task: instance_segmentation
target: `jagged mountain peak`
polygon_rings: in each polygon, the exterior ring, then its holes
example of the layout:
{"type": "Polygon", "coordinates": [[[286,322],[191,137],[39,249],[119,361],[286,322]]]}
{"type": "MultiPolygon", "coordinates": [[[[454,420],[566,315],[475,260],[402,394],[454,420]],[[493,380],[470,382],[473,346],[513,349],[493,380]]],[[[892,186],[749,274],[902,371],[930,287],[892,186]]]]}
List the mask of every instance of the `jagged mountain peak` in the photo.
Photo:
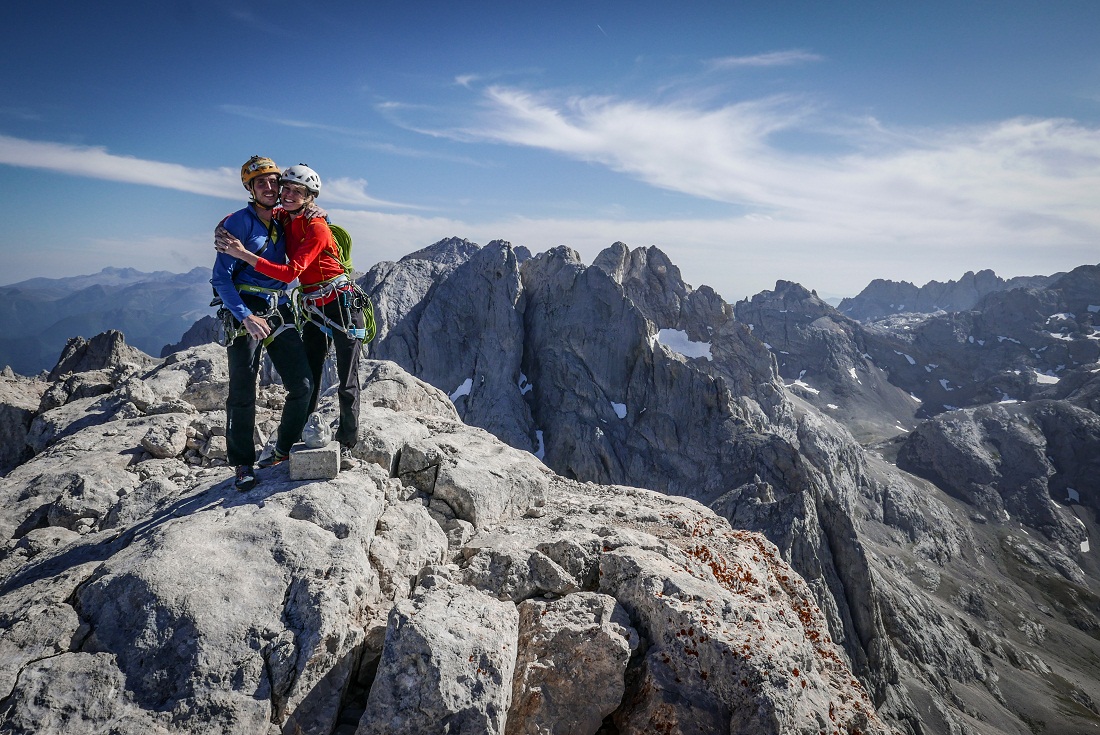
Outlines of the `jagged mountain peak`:
{"type": "Polygon", "coordinates": [[[403,256],[402,260],[426,260],[449,266],[457,266],[469,259],[481,246],[466,239],[457,237],[446,238],[418,251],[403,256]]]}

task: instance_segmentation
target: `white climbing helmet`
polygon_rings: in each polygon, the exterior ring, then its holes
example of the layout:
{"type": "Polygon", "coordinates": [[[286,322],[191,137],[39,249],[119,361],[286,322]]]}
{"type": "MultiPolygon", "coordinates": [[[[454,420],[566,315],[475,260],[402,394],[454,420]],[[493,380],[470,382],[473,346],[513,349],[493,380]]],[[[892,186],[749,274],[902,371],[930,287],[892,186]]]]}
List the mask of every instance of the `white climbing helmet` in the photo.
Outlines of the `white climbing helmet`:
{"type": "Polygon", "coordinates": [[[312,169],[306,165],[301,163],[289,167],[282,172],[280,179],[280,183],[290,182],[302,185],[315,195],[313,196],[318,196],[321,188],[321,180],[318,174],[312,169]]]}

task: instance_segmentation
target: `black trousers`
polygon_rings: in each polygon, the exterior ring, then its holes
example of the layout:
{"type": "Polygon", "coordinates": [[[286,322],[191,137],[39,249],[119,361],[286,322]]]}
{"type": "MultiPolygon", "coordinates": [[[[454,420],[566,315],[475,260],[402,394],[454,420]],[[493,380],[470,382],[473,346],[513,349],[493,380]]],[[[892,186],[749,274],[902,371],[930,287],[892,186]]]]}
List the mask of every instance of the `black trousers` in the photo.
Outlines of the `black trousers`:
{"type": "MultiPolygon", "coordinates": [[[[250,465],[256,461],[256,448],[253,440],[255,428],[257,378],[262,360],[263,344],[245,335],[237,338],[228,348],[229,387],[226,405],[227,419],[226,433],[227,449],[227,460],[230,465],[250,465]]],[[[276,449],[282,453],[288,453],[294,443],[298,441],[309,415],[313,383],[304,345],[299,334],[294,327],[294,320],[289,307],[284,305],[280,311],[290,328],[283,330],[266,348],[275,369],[281,378],[287,393],[277,434],[276,449]]]]}
{"type": "MultiPolygon", "coordinates": [[[[307,321],[303,327],[302,336],[313,380],[312,395],[309,404],[310,414],[315,410],[319,398],[324,364],[330,345],[334,348],[338,375],[339,427],[335,433],[336,440],[346,447],[354,447],[358,440],[358,432],[360,401],[360,389],[359,366],[362,343],[333,328],[331,337],[315,324],[307,321]]],[[[341,313],[340,295],[320,309],[334,323],[343,324],[348,317],[341,313]]],[[[351,310],[352,326],[360,330],[365,326],[362,311],[351,310]]]]}

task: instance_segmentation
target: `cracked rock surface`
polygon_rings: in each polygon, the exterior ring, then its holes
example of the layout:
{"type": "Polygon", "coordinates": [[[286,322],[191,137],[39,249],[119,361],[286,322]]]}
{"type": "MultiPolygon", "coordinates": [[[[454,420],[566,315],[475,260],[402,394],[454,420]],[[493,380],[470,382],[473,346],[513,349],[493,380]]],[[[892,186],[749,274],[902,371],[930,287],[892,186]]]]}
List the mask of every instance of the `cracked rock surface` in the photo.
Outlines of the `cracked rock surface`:
{"type": "MultiPolygon", "coordinates": [[[[716,732],[815,733],[828,724],[846,732],[887,733],[863,687],[852,674],[806,584],[763,536],[738,530],[695,501],[629,487],[575,482],[554,474],[531,455],[459,422],[447,397],[389,363],[367,362],[358,466],[332,480],[291,482],[284,466],[264,471],[255,490],[239,494],[223,461],[202,453],[225,419],[206,399],[224,377],[224,350],[210,344],[190,349],[92,399],[112,409],[64,419],[45,449],[0,480],[0,525],[7,540],[0,566],[0,731],[8,733],[477,733],[716,732]],[[181,410],[147,414],[149,406],[178,406],[181,410]],[[187,442],[149,441],[176,432],[187,442]]],[[[321,411],[336,413],[330,397],[321,411]]]]}

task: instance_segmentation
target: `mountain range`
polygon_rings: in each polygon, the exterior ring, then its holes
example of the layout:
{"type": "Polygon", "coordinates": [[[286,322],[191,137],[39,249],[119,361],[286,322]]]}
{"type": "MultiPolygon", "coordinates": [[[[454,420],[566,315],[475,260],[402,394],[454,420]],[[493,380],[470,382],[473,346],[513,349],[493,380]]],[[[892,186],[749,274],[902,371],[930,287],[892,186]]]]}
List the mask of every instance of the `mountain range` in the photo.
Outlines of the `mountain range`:
{"type": "MultiPolygon", "coordinates": [[[[14,672],[0,692],[0,728],[27,733],[70,722],[121,732],[255,732],[259,720],[276,732],[417,732],[530,732],[723,732],[1086,733],[1100,726],[1100,570],[1092,548],[1100,502],[1100,333],[1100,266],[1006,282],[986,272],[922,289],[879,281],[835,309],[795,282],[730,305],[708,287],[690,288],[664,252],[613,244],[587,265],[568,247],[535,254],[499,241],[483,246],[453,238],[371,269],[358,280],[372,297],[380,330],[362,372],[368,395],[356,468],[327,483],[296,482],[278,472],[242,501],[232,494],[224,461],[224,354],[194,330],[165,358],[142,355],[117,332],[70,340],[47,378],[0,378],[8,473],[0,482],[7,545],[0,563],[0,641],[14,672]],[[323,545],[302,529],[325,529],[323,545]],[[113,691],[104,705],[87,692],[113,691]]],[[[271,432],[279,386],[266,386],[260,432],[271,432]]]]}
{"type": "Polygon", "coordinates": [[[211,312],[210,269],[196,268],[182,275],[163,271],[147,273],[130,268],[106,268],[96,274],[61,278],[36,278],[0,287],[0,317],[6,326],[0,339],[0,363],[23,375],[33,375],[53,367],[70,337],[78,335],[91,336],[112,329],[124,332],[130,344],[149,354],[160,355],[164,346],[178,340],[198,318],[211,312]]]}

